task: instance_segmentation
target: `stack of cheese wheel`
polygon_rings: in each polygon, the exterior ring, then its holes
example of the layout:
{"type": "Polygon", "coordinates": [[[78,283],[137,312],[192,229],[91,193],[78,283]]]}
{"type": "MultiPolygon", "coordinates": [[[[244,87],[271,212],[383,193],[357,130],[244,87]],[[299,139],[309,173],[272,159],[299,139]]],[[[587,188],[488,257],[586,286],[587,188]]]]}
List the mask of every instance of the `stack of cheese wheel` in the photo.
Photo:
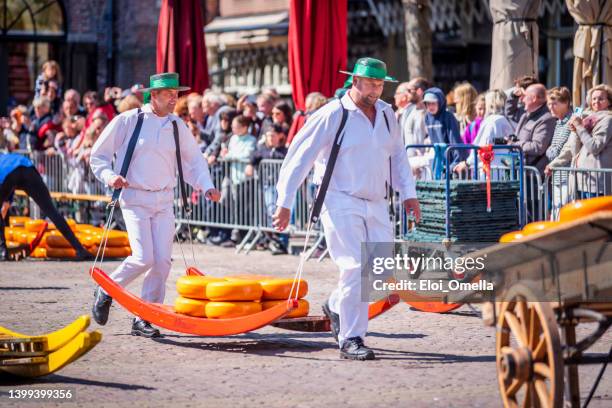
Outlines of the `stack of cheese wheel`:
{"type": "Polygon", "coordinates": [[[225,278],[228,280],[254,280],[260,283],[262,287],[262,310],[268,309],[282,302],[286,302],[290,295],[294,299],[297,290],[298,306],[285,317],[290,318],[303,317],[308,315],[309,311],[309,304],[307,300],[303,299],[306,295],[308,291],[308,283],[304,280],[300,280],[293,288],[293,293],[291,293],[293,283],[293,279],[281,278],[277,278],[269,276],[259,275],[236,275],[225,278]]]}
{"type": "Polygon", "coordinates": [[[131,249],[129,243],[127,232],[116,230],[111,230],[105,235],[103,229],[89,226],[90,228],[85,226],[81,229],[83,237],[81,241],[91,254],[95,256],[98,252],[99,248],[104,242],[103,240],[106,239],[106,246],[104,250],[104,257],[109,258],[123,258],[131,255],[131,249]]]}
{"type": "MultiPolygon", "coordinates": [[[[243,275],[223,278],[203,276],[183,276],[178,279],[177,284],[178,297],[175,302],[175,312],[193,316],[214,319],[232,318],[244,316],[260,312],[287,300],[291,289],[293,279],[279,279],[267,276],[243,275]]],[[[287,317],[299,317],[308,315],[308,301],[300,299],[298,308],[291,312],[287,317]]],[[[301,299],[307,292],[307,285],[306,281],[301,281],[299,294],[301,299]]]]}
{"type": "Polygon", "coordinates": [[[5,228],[5,239],[8,248],[16,248],[27,242],[28,237],[27,232],[25,228],[25,223],[31,219],[29,217],[19,216],[9,216],[9,222],[8,227],[5,228]]]}

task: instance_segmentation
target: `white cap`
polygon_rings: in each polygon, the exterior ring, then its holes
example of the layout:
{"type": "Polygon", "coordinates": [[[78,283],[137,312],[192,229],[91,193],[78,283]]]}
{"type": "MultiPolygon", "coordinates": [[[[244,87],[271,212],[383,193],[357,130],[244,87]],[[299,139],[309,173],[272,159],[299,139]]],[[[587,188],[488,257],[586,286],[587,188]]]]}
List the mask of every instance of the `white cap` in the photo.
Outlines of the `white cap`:
{"type": "Polygon", "coordinates": [[[430,102],[439,103],[439,101],[437,97],[432,93],[425,93],[423,101],[426,102],[430,102]]]}

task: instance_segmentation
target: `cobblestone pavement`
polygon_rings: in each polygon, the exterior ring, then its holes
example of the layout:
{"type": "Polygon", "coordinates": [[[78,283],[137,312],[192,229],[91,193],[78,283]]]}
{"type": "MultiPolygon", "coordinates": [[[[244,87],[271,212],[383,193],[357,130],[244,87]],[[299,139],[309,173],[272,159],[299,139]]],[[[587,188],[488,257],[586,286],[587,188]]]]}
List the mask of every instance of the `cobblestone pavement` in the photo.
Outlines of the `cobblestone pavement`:
{"type": "MultiPolygon", "coordinates": [[[[219,338],[203,338],[163,331],[165,337],[157,342],[129,335],[131,316],[119,306],[113,305],[109,323],[102,328],[93,323],[90,329],[100,329],[104,336],[102,342],[87,355],[54,375],[28,382],[12,377],[0,376],[0,407],[28,405],[9,399],[8,390],[50,388],[71,389],[76,393],[72,402],[33,403],[32,406],[118,406],[135,407],[154,406],[241,407],[374,407],[389,406],[416,407],[501,407],[497,385],[495,363],[495,330],[484,326],[481,320],[467,305],[445,316],[412,311],[405,303],[400,305],[371,322],[367,342],[377,353],[377,361],[355,362],[340,360],[331,335],[292,332],[270,327],[246,334],[219,338]]],[[[84,263],[26,261],[0,264],[0,324],[18,331],[37,334],[55,330],[90,311],[94,285],[86,272],[89,265],[84,263]]],[[[208,273],[219,276],[238,273],[256,273],[292,277],[299,258],[286,256],[275,257],[263,252],[235,255],[233,250],[202,246],[196,246],[196,265],[208,273]]],[[[310,282],[311,314],[320,314],[320,307],[335,284],[337,272],[328,258],[320,264],[312,260],[306,264],[305,278],[310,282]]],[[[173,267],[167,286],[166,303],[172,303],[176,295],[174,283],[185,270],[179,247],[175,245],[173,267]]],[[[612,405],[612,373],[608,369],[591,407],[608,407],[612,405]]],[[[580,368],[582,399],[586,398],[589,388],[600,366],[584,366],[580,368]]],[[[612,342],[609,334],[592,349],[599,353],[607,352],[612,342]]],[[[117,262],[105,262],[103,268],[110,273],[117,262]]],[[[141,279],[128,288],[139,294],[141,279]]]]}

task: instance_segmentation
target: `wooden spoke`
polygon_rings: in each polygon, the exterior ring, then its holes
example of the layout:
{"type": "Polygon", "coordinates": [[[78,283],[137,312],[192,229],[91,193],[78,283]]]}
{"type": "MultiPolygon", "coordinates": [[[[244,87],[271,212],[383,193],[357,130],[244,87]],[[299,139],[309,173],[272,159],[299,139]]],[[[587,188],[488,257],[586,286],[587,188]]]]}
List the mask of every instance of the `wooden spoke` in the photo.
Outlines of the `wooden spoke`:
{"type": "Polygon", "coordinates": [[[546,340],[543,336],[539,341],[532,354],[532,357],[533,361],[541,361],[544,359],[546,351],[546,340]]]}
{"type": "Polygon", "coordinates": [[[535,307],[532,306],[529,311],[530,316],[529,319],[529,349],[534,350],[540,337],[541,331],[541,325],[536,313],[535,307]]]}
{"type": "Polygon", "coordinates": [[[526,334],[526,344],[528,340],[527,332],[528,334],[530,327],[529,322],[529,312],[528,305],[526,301],[518,301],[516,311],[524,333],[526,334]]]}
{"type": "Polygon", "coordinates": [[[514,379],[506,391],[506,396],[508,397],[512,397],[519,391],[521,387],[524,383],[518,379],[514,379]]]}
{"type": "Polygon", "coordinates": [[[551,379],[551,371],[549,367],[545,363],[537,362],[536,362],[533,367],[533,372],[547,379],[551,379]]]}
{"type": "Polygon", "coordinates": [[[533,395],[535,392],[532,381],[531,383],[530,381],[527,385],[523,402],[521,405],[522,408],[531,408],[532,406],[532,401],[533,395]]]}
{"type": "Polygon", "coordinates": [[[527,345],[526,335],[520,323],[515,315],[511,311],[506,311],[504,315],[505,318],[520,347],[526,347],[527,345]]]}
{"type": "Polygon", "coordinates": [[[550,399],[550,397],[545,383],[544,380],[536,379],[535,382],[535,387],[536,391],[539,401],[540,405],[545,408],[551,408],[550,399]]]}
{"type": "Polygon", "coordinates": [[[527,302],[523,299],[533,299],[531,289],[522,285],[516,285],[508,291],[507,300],[500,305],[496,342],[498,382],[504,407],[536,407],[561,408],[563,403],[563,360],[561,354],[561,343],[557,318],[550,304],[542,302],[527,302]]]}

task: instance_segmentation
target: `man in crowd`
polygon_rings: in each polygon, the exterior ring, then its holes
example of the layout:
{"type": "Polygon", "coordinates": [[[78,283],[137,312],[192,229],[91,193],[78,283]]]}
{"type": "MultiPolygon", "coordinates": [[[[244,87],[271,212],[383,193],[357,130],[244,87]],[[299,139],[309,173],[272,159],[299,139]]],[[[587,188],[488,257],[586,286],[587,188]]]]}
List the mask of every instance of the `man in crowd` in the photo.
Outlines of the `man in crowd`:
{"type": "Polygon", "coordinates": [[[551,115],[547,106],[547,91],[543,84],[531,84],[525,91],[521,99],[522,104],[524,105],[525,113],[521,116],[516,129],[516,140],[510,142],[512,144],[521,147],[525,158],[525,164],[529,166],[534,166],[543,174],[544,169],[548,163],[548,159],[546,155],[546,151],[552,140],[556,123],[556,119],[551,115]]]}

